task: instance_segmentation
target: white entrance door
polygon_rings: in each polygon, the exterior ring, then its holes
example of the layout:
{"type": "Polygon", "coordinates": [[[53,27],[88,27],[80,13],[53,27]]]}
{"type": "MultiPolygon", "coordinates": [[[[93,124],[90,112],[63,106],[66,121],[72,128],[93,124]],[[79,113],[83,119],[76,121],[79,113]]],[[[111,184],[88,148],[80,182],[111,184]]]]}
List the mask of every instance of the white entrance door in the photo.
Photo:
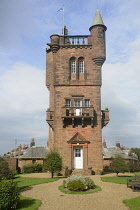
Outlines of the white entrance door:
{"type": "Polygon", "coordinates": [[[83,167],[83,149],[78,147],[74,148],[74,168],[77,169],[82,169],[83,167]]]}
{"type": "Polygon", "coordinates": [[[81,114],[81,109],[78,107],[82,107],[82,101],[80,100],[74,100],[74,106],[77,107],[76,110],[76,116],[80,116],[81,114]]]}

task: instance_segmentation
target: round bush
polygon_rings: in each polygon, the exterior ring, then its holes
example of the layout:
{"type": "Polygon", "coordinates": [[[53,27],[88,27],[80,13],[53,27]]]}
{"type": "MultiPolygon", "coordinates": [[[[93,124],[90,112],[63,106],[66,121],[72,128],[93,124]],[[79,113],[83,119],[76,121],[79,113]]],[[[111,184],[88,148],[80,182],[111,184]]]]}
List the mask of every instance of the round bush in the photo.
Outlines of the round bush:
{"type": "Polygon", "coordinates": [[[73,175],[67,178],[66,183],[66,187],[68,183],[74,181],[79,181],[83,183],[85,186],[86,184],[86,182],[85,177],[80,174],[76,174],[78,175],[73,175]]]}
{"type": "Polygon", "coordinates": [[[19,190],[16,183],[15,184],[12,180],[8,181],[4,180],[0,182],[0,210],[6,210],[17,209],[17,207],[20,201],[19,192],[19,190]]]}
{"type": "Polygon", "coordinates": [[[67,185],[67,188],[72,191],[82,191],[87,189],[85,185],[80,181],[71,181],[73,182],[69,182],[67,185]]]}

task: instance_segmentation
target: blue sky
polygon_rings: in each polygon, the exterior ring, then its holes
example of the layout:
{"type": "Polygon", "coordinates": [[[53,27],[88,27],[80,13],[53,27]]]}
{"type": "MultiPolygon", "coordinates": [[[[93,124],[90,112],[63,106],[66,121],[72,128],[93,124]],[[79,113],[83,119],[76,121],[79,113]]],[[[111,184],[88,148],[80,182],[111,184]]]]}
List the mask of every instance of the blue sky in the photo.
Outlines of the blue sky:
{"type": "Polygon", "coordinates": [[[113,146],[117,140],[122,144],[128,147],[140,147],[140,77],[139,61],[140,57],[140,15],[139,11],[140,5],[140,1],[136,0],[113,0],[70,0],[72,1],[60,0],[0,0],[0,25],[1,29],[0,38],[0,146],[0,154],[2,155],[14,148],[14,140],[17,139],[17,144],[29,144],[31,138],[35,138],[37,146],[45,146],[48,138],[48,126],[45,120],[45,114],[49,101],[49,94],[45,84],[45,67],[46,65],[45,54],[46,43],[50,42],[50,34],[61,34],[62,24],[62,12],[57,12],[64,4],[65,10],[65,24],[69,30],[69,34],[76,35],[89,34],[89,27],[91,26],[97,7],[100,11],[104,22],[107,27],[106,38],[107,59],[102,69],[103,78],[102,89],[102,109],[108,107],[110,111],[110,123],[103,130],[103,139],[106,139],[108,146],[113,146]]]}

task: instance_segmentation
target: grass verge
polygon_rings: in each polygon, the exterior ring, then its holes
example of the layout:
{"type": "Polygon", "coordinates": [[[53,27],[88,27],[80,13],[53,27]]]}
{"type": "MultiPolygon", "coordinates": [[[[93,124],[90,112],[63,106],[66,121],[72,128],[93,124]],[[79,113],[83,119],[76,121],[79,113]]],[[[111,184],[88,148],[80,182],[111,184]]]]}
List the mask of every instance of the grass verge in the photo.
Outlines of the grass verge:
{"type": "Polygon", "coordinates": [[[120,184],[126,184],[127,182],[127,180],[126,182],[127,178],[131,178],[134,176],[119,176],[121,177],[117,176],[119,177],[101,177],[101,180],[105,182],[110,182],[120,184]]]}
{"type": "Polygon", "coordinates": [[[38,178],[24,177],[19,177],[21,176],[17,177],[14,179],[15,180],[13,181],[18,183],[18,188],[19,186],[20,190],[26,187],[33,186],[31,185],[36,185],[40,184],[45,183],[53,182],[58,180],[58,178],[52,178],[54,179],[50,178],[38,178]]]}
{"type": "Polygon", "coordinates": [[[72,191],[67,190],[67,188],[64,188],[63,185],[60,185],[58,188],[60,191],[66,194],[87,194],[94,193],[100,191],[101,191],[101,187],[99,186],[95,186],[95,187],[92,191],[92,189],[88,191],[82,191],[78,192],[72,191]]]}
{"type": "Polygon", "coordinates": [[[137,198],[134,198],[126,200],[123,201],[125,205],[127,205],[128,206],[130,210],[140,210],[140,197],[135,197],[137,198]]]}
{"type": "Polygon", "coordinates": [[[40,205],[41,205],[41,201],[39,200],[26,197],[20,196],[20,206],[16,209],[19,210],[37,210],[40,205]]]}

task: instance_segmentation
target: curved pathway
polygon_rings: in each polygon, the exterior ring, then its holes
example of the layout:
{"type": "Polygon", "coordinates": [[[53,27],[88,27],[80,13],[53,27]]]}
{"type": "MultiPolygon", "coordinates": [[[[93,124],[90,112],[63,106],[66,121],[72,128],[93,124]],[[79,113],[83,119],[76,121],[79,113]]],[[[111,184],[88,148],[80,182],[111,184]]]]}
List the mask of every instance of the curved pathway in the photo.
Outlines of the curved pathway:
{"type": "MultiPolygon", "coordinates": [[[[91,177],[94,181],[95,184],[100,186],[103,190],[96,193],[88,194],[65,194],[61,192],[58,190],[58,186],[62,185],[63,179],[59,179],[59,180],[55,182],[37,185],[26,191],[22,192],[23,196],[41,200],[42,204],[39,208],[39,210],[79,210],[77,209],[84,210],[128,210],[128,207],[124,206],[126,205],[122,203],[123,200],[133,198],[140,196],[140,192],[134,192],[124,184],[118,184],[106,182],[102,182],[99,175],[91,176],[91,177]]],[[[25,175],[23,176],[29,177],[48,178],[48,174],[42,173],[44,174],[33,174],[25,175]]],[[[105,175],[108,176],[110,175],[105,175]]]]}

